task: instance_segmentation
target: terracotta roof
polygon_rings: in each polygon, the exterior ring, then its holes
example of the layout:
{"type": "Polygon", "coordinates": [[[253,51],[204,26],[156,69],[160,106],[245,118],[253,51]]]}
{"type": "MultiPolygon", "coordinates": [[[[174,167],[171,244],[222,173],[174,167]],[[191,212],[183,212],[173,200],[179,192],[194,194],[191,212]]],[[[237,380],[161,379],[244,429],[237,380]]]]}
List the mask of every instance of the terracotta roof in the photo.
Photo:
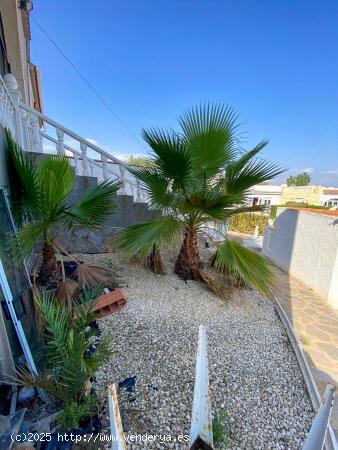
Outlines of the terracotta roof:
{"type": "Polygon", "coordinates": [[[323,192],[323,194],[330,195],[338,195],[338,189],[324,189],[323,192]]]}
{"type": "Polygon", "coordinates": [[[292,208],[288,207],[286,208],[291,209],[298,210],[304,212],[313,213],[321,215],[336,216],[338,216],[338,210],[317,209],[307,208],[292,208]]]}

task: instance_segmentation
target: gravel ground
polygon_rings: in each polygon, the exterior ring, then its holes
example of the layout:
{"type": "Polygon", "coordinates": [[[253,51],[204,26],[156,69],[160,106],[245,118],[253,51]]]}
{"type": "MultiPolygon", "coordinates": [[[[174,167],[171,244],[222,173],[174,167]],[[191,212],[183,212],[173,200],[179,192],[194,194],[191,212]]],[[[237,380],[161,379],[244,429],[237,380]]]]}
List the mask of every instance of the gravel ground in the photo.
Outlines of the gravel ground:
{"type": "Polygon", "coordinates": [[[171,273],[171,263],[167,261],[168,274],[164,276],[153,274],[139,265],[125,264],[117,254],[86,256],[87,260],[103,263],[119,272],[122,278],[122,286],[128,295],[128,304],[123,310],[99,321],[102,336],[109,339],[115,352],[98,372],[96,386],[102,399],[106,399],[106,385],[134,377],[136,382],[132,392],[119,388],[119,400],[125,431],[130,434],[162,434],[155,442],[128,443],[128,449],[187,449],[189,445],[173,441],[180,435],[189,435],[194,381],[198,328],[200,323],[205,324],[208,340],[208,353],[212,408],[213,414],[222,423],[224,440],[215,444],[215,449],[300,449],[313,419],[312,409],[297,361],[285,331],[276,313],[272,302],[261,297],[257,292],[235,288],[226,303],[218,299],[201,284],[193,281],[184,282],[171,273]]]}

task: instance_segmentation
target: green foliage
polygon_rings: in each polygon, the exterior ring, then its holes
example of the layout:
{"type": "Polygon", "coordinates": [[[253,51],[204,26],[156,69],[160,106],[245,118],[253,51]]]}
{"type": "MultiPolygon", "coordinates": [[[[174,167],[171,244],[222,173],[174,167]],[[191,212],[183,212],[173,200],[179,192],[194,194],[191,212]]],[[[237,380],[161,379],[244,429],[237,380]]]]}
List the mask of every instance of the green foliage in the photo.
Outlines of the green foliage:
{"type": "Polygon", "coordinates": [[[249,213],[241,213],[243,214],[238,214],[230,217],[228,221],[228,227],[229,231],[233,231],[241,233],[252,234],[254,233],[256,226],[258,226],[258,231],[260,235],[263,235],[264,231],[268,224],[269,217],[265,215],[261,214],[249,213]]]}
{"type": "Polygon", "coordinates": [[[20,250],[19,261],[28,256],[38,241],[42,239],[44,245],[52,244],[56,241],[58,233],[63,229],[72,227],[77,224],[88,228],[92,228],[102,224],[107,217],[113,212],[114,206],[113,199],[121,184],[108,181],[100,182],[96,186],[88,188],[81,199],[75,204],[69,205],[69,196],[73,190],[74,180],[74,174],[67,157],[58,155],[43,156],[35,165],[31,161],[31,155],[27,152],[22,151],[7,132],[7,155],[9,174],[11,182],[11,199],[18,223],[23,225],[16,237],[17,243],[16,247],[20,250]]]}
{"type": "Polygon", "coordinates": [[[258,289],[264,296],[271,296],[276,287],[276,280],[271,270],[272,266],[270,262],[261,255],[242,246],[235,241],[229,240],[225,240],[219,244],[216,252],[214,256],[214,267],[221,273],[226,274],[229,280],[235,285],[241,285],[258,289]]]}
{"type": "Polygon", "coordinates": [[[277,207],[279,206],[275,205],[272,205],[270,208],[270,217],[271,219],[275,219],[276,217],[277,211],[277,207]]]}
{"type": "Polygon", "coordinates": [[[305,186],[309,185],[310,181],[311,181],[311,177],[309,173],[304,171],[304,172],[301,173],[295,176],[291,176],[291,174],[287,179],[287,186],[305,186]]]}
{"type": "Polygon", "coordinates": [[[311,343],[310,339],[306,336],[302,336],[300,339],[301,343],[302,343],[303,347],[307,347],[311,345],[311,343]]]}
{"type": "Polygon", "coordinates": [[[146,157],[138,156],[131,155],[127,160],[127,164],[135,166],[139,166],[141,167],[148,166],[151,164],[151,160],[150,159],[146,157]]]}
{"type": "MultiPolygon", "coordinates": [[[[143,131],[143,137],[151,150],[151,164],[145,167],[135,168],[132,172],[141,180],[147,191],[151,208],[162,210],[163,215],[161,219],[130,227],[122,232],[120,244],[125,251],[132,253],[149,251],[155,242],[157,246],[163,241],[167,244],[189,229],[194,233],[201,231],[211,222],[221,226],[226,224],[230,217],[236,214],[260,209],[256,207],[247,208],[247,190],[254,185],[271,179],[284,171],[278,166],[262,159],[257,156],[267,146],[267,141],[262,141],[252,150],[244,152],[241,146],[241,136],[237,115],[231,107],[217,104],[207,104],[187,110],[178,120],[180,127],[178,131],[151,128],[143,131]]],[[[197,259],[190,254],[182,264],[187,264],[197,259]]],[[[187,246],[188,251],[195,251],[194,246],[187,246]]],[[[253,258],[249,258],[246,265],[250,265],[253,258]]],[[[243,278],[251,270],[242,272],[243,278]]],[[[195,267],[189,271],[194,272],[195,267]]]]}
{"type": "Polygon", "coordinates": [[[110,353],[108,345],[105,341],[101,341],[95,353],[91,354],[88,351],[93,342],[97,340],[97,331],[88,326],[95,318],[91,311],[96,299],[89,300],[86,296],[77,301],[77,312],[74,317],[70,316],[66,308],[47,292],[35,298],[36,306],[41,316],[44,335],[44,349],[46,361],[46,372],[41,372],[36,376],[31,375],[26,369],[19,369],[19,375],[22,384],[44,389],[49,392],[65,405],[72,401],[80,403],[83,398],[87,381],[95,372],[110,353]]]}
{"type": "Polygon", "coordinates": [[[215,418],[212,423],[213,435],[213,437],[214,443],[219,444],[225,444],[227,441],[231,430],[230,427],[230,415],[225,411],[221,411],[215,418]]]}
{"type": "Polygon", "coordinates": [[[87,396],[81,404],[73,401],[69,402],[64,408],[63,412],[58,416],[56,421],[58,425],[64,429],[69,430],[73,428],[79,428],[81,421],[86,419],[94,415],[98,408],[98,400],[96,396],[87,396]]]}
{"type": "Polygon", "coordinates": [[[290,202],[286,202],[285,205],[279,205],[282,207],[302,208],[319,209],[328,209],[330,208],[322,205],[313,205],[306,203],[297,202],[289,201],[290,202]]]}
{"type": "Polygon", "coordinates": [[[172,217],[166,217],[166,218],[138,224],[130,226],[122,233],[119,245],[124,250],[132,255],[139,252],[145,254],[152,250],[153,246],[160,241],[165,243],[169,243],[182,231],[183,227],[182,222],[172,217]]]}

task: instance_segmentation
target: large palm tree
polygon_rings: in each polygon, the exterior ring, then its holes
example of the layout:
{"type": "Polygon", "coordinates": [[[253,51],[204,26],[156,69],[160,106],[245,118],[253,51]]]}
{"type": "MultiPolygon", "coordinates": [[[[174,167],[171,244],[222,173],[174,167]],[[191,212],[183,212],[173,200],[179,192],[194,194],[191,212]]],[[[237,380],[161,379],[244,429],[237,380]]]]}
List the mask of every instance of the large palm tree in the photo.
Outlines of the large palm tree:
{"type": "MultiPolygon", "coordinates": [[[[284,171],[276,165],[256,157],[267,146],[267,141],[262,141],[250,151],[241,150],[239,124],[232,108],[221,105],[208,104],[188,110],[178,120],[180,127],[179,131],[155,129],[143,130],[143,136],[150,148],[151,162],[148,166],[138,168],[132,171],[142,182],[147,190],[151,207],[162,210],[163,215],[159,219],[131,226],[122,233],[120,244],[122,248],[131,253],[144,252],[153,252],[161,242],[169,244],[175,238],[183,235],[183,241],[175,265],[175,272],[183,279],[207,279],[200,270],[201,263],[198,248],[198,233],[206,232],[210,223],[220,229],[225,226],[229,217],[235,214],[259,209],[247,206],[247,192],[254,185],[271,179],[284,171]]],[[[256,287],[265,294],[269,294],[273,281],[273,276],[269,268],[269,263],[261,256],[228,239],[224,234],[211,261],[218,271],[226,274],[233,281],[256,287]]]]}
{"type": "Polygon", "coordinates": [[[12,206],[17,221],[21,227],[15,239],[19,260],[29,256],[37,242],[42,244],[42,263],[40,271],[41,280],[46,282],[52,280],[56,272],[56,251],[61,248],[56,239],[62,230],[71,228],[78,225],[91,229],[100,225],[114,211],[114,197],[121,184],[110,181],[105,181],[88,188],[77,203],[70,204],[69,198],[74,186],[74,174],[67,157],[58,155],[46,155],[34,164],[30,155],[19,148],[7,132],[7,150],[12,206]]]}

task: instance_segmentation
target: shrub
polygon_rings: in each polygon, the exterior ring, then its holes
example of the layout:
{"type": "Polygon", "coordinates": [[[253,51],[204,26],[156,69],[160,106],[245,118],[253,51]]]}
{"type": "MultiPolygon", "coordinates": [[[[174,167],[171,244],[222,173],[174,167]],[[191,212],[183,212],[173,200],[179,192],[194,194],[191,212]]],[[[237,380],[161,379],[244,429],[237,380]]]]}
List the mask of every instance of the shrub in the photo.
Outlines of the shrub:
{"type": "Polygon", "coordinates": [[[79,428],[82,421],[93,416],[98,407],[98,400],[96,396],[89,396],[80,404],[74,401],[72,401],[66,405],[63,412],[58,416],[56,421],[58,425],[67,430],[74,428],[79,428]]]}
{"type": "Polygon", "coordinates": [[[213,433],[213,438],[215,443],[220,444],[222,443],[225,444],[227,443],[229,436],[231,432],[230,417],[229,413],[226,411],[221,411],[215,418],[212,423],[213,433]]]}
{"type": "Polygon", "coordinates": [[[241,213],[243,214],[238,214],[231,217],[228,222],[228,227],[229,231],[233,231],[241,233],[249,234],[253,234],[255,230],[256,226],[258,226],[258,231],[261,236],[264,232],[264,231],[268,224],[269,217],[265,215],[257,213],[241,213]]]}
{"type": "Polygon", "coordinates": [[[287,202],[286,201],[285,205],[279,205],[282,207],[302,208],[319,209],[329,209],[329,208],[323,205],[312,205],[307,203],[303,203],[291,201],[287,202]]]}
{"type": "Polygon", "coordinates": [[[36,375],[32,374],[25,368],[18,369],[19,384],[43,389],[55,397],[65,406],[72,402],[82,405],[86,395],[87,383],[106,358],[111,354],[107,341],[101,339],[94,352],[92,350],[92,345],[98,338],[97,331],[89,326],[94,319],[92,311],[95,299],[90,299],[90,294],[78,298],[76,302],[76,314],[71,316],[66,307],[50,294],[46,292],[34,298],[37,308],[41,316],[44,335],[44,344],[43,349],[46,360],[46,369],[36,375]]]}

